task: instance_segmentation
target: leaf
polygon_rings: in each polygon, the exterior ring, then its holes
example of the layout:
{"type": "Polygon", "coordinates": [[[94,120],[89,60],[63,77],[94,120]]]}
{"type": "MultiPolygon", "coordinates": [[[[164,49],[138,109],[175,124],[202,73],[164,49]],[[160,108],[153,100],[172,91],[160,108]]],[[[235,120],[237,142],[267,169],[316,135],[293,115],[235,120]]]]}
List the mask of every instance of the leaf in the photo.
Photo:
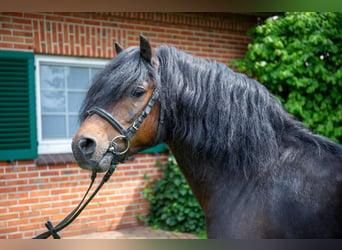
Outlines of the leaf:
{"type": "Polygon", "coordinates": [[[177,186],[179,186],[181,183],[182,182],[180,178],[175,178],[173,181],[173,183],[177,186]]]}
{"type": "Polygon", "coordinates": [[[188,192],[188,190],[184,189],[180,189],[179,192],[182,196],[186,195],[188,192]]]}

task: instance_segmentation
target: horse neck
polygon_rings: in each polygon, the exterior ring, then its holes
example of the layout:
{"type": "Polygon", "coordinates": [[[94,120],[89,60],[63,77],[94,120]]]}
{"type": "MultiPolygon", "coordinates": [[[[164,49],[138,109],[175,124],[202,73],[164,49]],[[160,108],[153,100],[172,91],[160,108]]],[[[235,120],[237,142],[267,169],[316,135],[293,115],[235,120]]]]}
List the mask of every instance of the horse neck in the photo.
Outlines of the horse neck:
{"type": "Polygon", "coordinates": [[[167,142],[167,143],[173,154],[176,160],[178,165],[185,177],[194,195],[205,213],[207,210],[209,197],[212,192],[213,186],[212,178],[208,175],[204,176],[203,170],[207,167],[205,162],[201,161],[192,154],[186,154],[193,149],[188,148],[183,145],[180,145],[176,142],[171,142],[167,142]]]}
{"type": "Polygon", "coordinates": [[[215,157],[207,157],[203,154],[194,151],[192,147],[181,142],[172,142],[168,141],[167,143],[171,150],[181,170],[190,186],[193,193],[205,213],[209,210],[209,206],[217,197],[221,197],[218,199],[228,199],[233,197],[241,191],[249,180],[250,184],[252,181],[245,178],[244,174],[241,172],[232,173],[229,169],[229,165],[227,162],[215,161],[215,157]],[[229,190],[222,195],[222,190],[229,190]]]}

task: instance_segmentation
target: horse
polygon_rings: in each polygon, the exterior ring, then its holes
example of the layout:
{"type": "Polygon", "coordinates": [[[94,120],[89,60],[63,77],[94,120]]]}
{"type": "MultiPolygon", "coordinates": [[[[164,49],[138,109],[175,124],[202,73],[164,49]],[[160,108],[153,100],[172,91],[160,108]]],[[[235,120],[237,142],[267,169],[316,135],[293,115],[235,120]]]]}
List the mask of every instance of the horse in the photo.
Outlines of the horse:
{"type": "Polygon", "coordinates": [[[72,139],[72,150],[77,163],[82,168],[97,172],[107,171],[113,160],[123,162],[129,156],[163,142],[169,147],[192,190],[205,215],[207,238],[220,239],[282,238],[342,238],[342,146],[312,132],[293,116],[286,112],[277,99],[259,82],[233,70],[221,63],[197,57],[171,46],[163,45],[154,49],[145,37],[140,36],[140,44],[125,49],[115,43],[117,54],[93,80],[80,109],[79,115],[81,126],[72,139]]]}

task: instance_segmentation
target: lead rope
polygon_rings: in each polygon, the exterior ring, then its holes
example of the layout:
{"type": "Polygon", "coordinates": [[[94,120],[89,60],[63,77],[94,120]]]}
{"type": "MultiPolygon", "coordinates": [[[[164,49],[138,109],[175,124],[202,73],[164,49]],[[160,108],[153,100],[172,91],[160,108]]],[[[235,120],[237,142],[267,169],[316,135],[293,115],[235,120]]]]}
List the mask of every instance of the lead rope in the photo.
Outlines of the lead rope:
{"type": "Polygon", "coordinates": [[[104,184],[105,183],[109,180],[111,176],[114,172],[119,161],[117,160],[113,160],[109,169],[103,177],[101,182],[97,188],[93,193],[83,205],[82,204],[87,196],[92,187],[97,175],[98,174],[94,171],[91,176],[91,182],[86,192],[78,206],[64,219],[55,227],[52,225],[51,221],[46,221],[45,226],[49,230],[33,238],[34,239],[45,239],[52,235],[54,239],[61,239],[61,237],[57,233],[66,227],[75,220],[88,204],[95,196],[104,184]]]}

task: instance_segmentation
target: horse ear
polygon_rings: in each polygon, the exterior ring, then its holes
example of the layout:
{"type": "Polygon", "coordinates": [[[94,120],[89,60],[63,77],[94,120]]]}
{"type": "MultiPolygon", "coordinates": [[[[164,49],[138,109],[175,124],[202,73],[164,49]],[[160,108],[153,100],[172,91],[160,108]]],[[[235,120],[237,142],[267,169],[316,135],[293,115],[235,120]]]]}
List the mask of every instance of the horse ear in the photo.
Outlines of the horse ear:
{"type": "Polygon", "coordinates": [[[124,50],[123,48],[120,44],[115,42],[115,49],[117,54],[121,53],[120,52],[124,50]]]}
{"type": "Polygon", "coordinates": [[[152,50],[149,42],[144,36],[140,35],[140,53],[143,58],[149,63],[151,63],[152,55],[152,50]]]}

